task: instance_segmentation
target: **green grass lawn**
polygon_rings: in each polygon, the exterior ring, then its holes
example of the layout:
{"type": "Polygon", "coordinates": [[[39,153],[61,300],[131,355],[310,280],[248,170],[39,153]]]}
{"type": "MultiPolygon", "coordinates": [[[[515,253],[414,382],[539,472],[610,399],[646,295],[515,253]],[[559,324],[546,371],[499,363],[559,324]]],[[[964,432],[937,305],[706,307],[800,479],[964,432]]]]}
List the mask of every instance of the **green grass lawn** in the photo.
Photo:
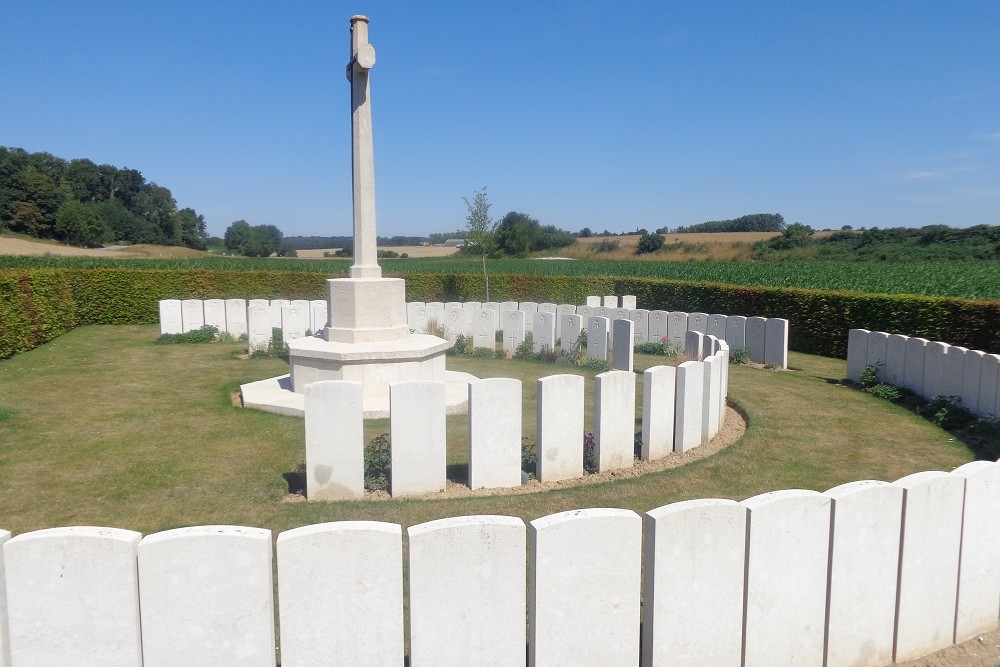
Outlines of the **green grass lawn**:
{"type": "MultiPolygon", "coordinates": [[[[465,514],[507,514],[529,520],[554,512],[583,507],[620,507],[642,512],[670,502],[699,497],[743,498],[778,488],[825,489],[844,482],[868,478],[890,480],[921,470],[949,470],[974,458],[969,449],[946,433],[905,410],[837,383],[845,375],[845,361],[791,353],[788,373],[731,366],[730,396],[749,416],[749,430],[741,441],[716,455],[676,468],[635,478],[524,495],[467,497],[450,499],[292,503],[281,501],[289,486],[286,478],[304,459],[303,420],[233,407],[229,393],[241,383],[285,373],[287,365],[276,359],[239,360],[240,344],[154,346],[156,326],[87,326],[0,364],[0,526],[15,533],[63,525],[98,525],[128,528],[147,533],[185,525],[232,524],[265,527],[277,532],[306,524],[345,519],[373,519],[410,525],[434,519],[465,514]]],[[[509,376],[524,379],[525,434],[533,434],[534,381],[538,376],[577,370],[548,364],[448,358],[448,367],[484,376],[509,376]]],[[[466,465],[464,415],[448,418],[450,471],[461,476],[466,465]]],[[[662,362],[662,358],[637,356],[637,370],[662,362]]],[[[387,421],[368,423],[369,435],[388,431],[387,421]]],[[[592,410],[592,375],[587,377],[588,421],[592,410]]]]}

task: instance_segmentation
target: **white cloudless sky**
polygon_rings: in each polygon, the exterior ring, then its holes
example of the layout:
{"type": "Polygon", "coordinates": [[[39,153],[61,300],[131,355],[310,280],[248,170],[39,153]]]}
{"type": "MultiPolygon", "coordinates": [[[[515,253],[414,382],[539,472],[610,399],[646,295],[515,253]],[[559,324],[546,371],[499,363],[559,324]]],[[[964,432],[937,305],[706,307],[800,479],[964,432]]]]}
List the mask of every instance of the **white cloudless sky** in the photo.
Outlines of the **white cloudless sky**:
{"type": "Polygon", "coordinates": [[[132,168],[172,191],[178,204],[204,214],[211,234],[220,235],[233,220],[276,225],[287,235],[349,235],[351,231],[350,96],[346,75],[350,15],[365,13],[378,60],[371,74],[379,235],[450,232],[464,227],[464,197],[486,185],[494,218],[514,209],[569,231],[655,229],[768,212],[817,228],[1000,224],[1000,1],[756,2],[398,2],[175,0],[169,2],[0,0],[0,144],[132,168]]]}

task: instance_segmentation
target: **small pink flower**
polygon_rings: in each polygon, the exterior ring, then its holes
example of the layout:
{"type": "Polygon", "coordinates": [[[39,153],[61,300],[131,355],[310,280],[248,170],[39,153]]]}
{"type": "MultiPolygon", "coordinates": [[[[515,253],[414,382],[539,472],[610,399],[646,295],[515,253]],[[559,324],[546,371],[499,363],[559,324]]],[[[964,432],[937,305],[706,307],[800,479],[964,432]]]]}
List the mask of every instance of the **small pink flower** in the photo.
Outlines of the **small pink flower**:
{"type": "Polygon", "coordinates": [[[668,337],[666,336],[662,336],[661,339],[661,343],[667,343],[668,341],[668,337]]]}

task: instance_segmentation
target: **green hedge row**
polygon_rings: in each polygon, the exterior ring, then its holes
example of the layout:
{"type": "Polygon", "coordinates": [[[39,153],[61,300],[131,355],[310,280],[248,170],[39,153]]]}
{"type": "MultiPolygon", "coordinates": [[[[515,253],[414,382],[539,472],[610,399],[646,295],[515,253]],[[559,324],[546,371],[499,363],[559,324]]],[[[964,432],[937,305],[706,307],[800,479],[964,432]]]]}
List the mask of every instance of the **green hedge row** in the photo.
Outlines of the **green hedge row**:
{"type": "MultiPolygon", "coordinates": [[[[527,300],[582,304],[587,295],[635,294],[642,308],[789,318],[792,350],[837,357],[846,357],[847,331],[855,327],[923,337],[1000,354],[1000,302],[919,296],[868,294],[767,287],[747,287],[649,278],[522,275],[495,275],[490,277],[491,300],[527,300]]],[[[0,271],[0,359],[37,346],[82,324],[137,324],[158,322],[158,300],[177,298],[325,298],[325,275],[301,272],[108,269],[26,269],[0,271]]],[[[407,300],[432,301],[484,300],[483,276],[472,274],[417,274],[407,276],[407,300]]]]}

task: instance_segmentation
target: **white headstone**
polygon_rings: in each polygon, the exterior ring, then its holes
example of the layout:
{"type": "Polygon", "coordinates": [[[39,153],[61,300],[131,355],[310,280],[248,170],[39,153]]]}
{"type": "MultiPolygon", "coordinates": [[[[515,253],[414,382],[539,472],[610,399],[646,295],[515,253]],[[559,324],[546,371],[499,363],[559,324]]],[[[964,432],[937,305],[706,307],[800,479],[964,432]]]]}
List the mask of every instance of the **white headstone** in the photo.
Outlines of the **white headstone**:
{"type": "Polygon", "coordinates": [[[226,312],[225,301],[221,299],[208,299],[203,302],[204,321],[205,325],[212,326],[216,328],[219,332],[226,332],[226,312]]]}
{"type": "Polygon", "coordinates": [[[609,320],[605,317],[594,316],[587,319],[587,356],[593,358],[607,360],[608,344],[608,338],[609,320]]]}
{"type": "Polygon", "coordinates": [[[950,346],[944,361],[944,379],[941,394],[950,397],[954,397],[960,401],[962,392],[964,382],[965,360],[967,348],[956,346],[950,346]]]}
{"type": "Polygon", "coordinates": [[[701,444],[704,392],[704,362],[686,361],[676,367],[676,378],[674,451],[685,452],[701,444]]]}
{"type": "Polygon", "coordinates": [[[598,317],[603,317],[607,318],[610,322],[613,318],[613,310],[615,309],[603,306],[599,306],[601,307],[594,308],[593,316],[598,317]]]}
{"type": "Polygon", "coordinates": [[[465,315],[465,336],[470,339],[474,338],[475,333],[476,317],[477,313],[482,309],[482,303],[480,302],[470,301],[463,304],[465,315]]]}
{"type": "Polygon", "coordinates": [[[6,606],[8,614],[2,634],[9,632],[9,658],[0,652],[4,665],[88,665],[133,666],[142,664],[136,560],[136,548],[141,536],[138,532],[112,528],[70,527],[40,530],[21,534],[3,544],[3,568],[6,579],[6,606]]]}
{"type": "Polygon", "coordinates": [[[866,366],[874,367],[877,371],[880,380],[884,381],[885,371],[885,366],[887,358],[887,347],[889,334],[885,332],[875,331],[868,334],[867,355],[866,366]]]}
{"type": "Polygon", "coordinates": [[[789,327],[788,320],[780,318],[768,318],[765,323],[765,339],[764,364],[773,364],[780,368],[787,368],[787,362],[789,327]]]}
{"type": "Polygon", "coordinates": [[[545,302],[543,303],[539,303],[537,307],[537,312],[546,312],[555,314],[557,311],[557,305],[553,303],[545,302]]]}
{"type": "Polygon", "coordinates": [[[868,362],[868,342],[871,331],[864,329],[850,329],[848,333],[847,366],[847,379],[851,382],[857,383],[860,382],[861,374],[865,369],[868,362]]]}
{"type": "MultiPolygon", "coordinates": [[[[634,309],[629,313],[629,318],[634,324],[634,343],[639,344],[650,342],[649,333],[649,311],[641,309],[634,309]]],[[[654,342],[661,342],[657,338],[654,342]]]]}
{"type": "Polygon", "coordinates": [[[896,628],[895,662],[900,662],[918,657],[945,647],[953,642],[961,535],[962,510],[965,482],[964,477],[940,472],[921,472],[904,477],[893,483],[905,490],[896,628]]]}
{"type": "Polygon", "coordinates": [[[363,384],[356,382],[333,380],[306,384],[304,396],[304,411],[306,454],[306,490],[308,500],[334,500],[364,497],[364,457],[363,384]]]}
{"type": "Polygon", "coordinates": [[[735,501],[718,499],[700,499],[674,503],[647,512],[644,518],[645,534],[645,565],[642,643],[643,667],[666,665],[685,667],[740,665],[742,653],[744,571],[746,539],[746,508],[735,501]]]}
{"type": "Polygon", "coordinates": [[[524,662],[526,583],[525,577],[526,527],[520,518],[502,516],[465,516],[436,520],[408,528],[409,557],[410,663],[413,667],[444,665],[515,665],[524,662]]]}
{"type": "Polygon", "coordinates": [[[746,317],[733,315],[727,316],[725,340],[731,349],[745,348],[746,344],[745,339],[745,331],[746,317]]]}
{"type": "Polygon", "coordinates": [[[752,497],[742,502],[748,511],[747,567],[746,574],[745,667],[796,667],[804,665],[823,665],[824,628],[831,507],[831,499],[817,492],[801,490],[782,490],[752,497]]]}
{"type": "Polygon", "coordinates": [[[532,315],[533,323],[533,352],[539,353],[547,349],[549,352],[554,351],[556,338],[555,333],[555,314],[551,312],[538,311],[532,315]]]}
{"type": "Polygon", "coordinates": [[[883,381],[896,387],[903,387],[905,380],[905,360],[906,344],[909,337],[898,334],[893,334],[889,336],[886,345],[886,360],[883,381]]]}
{"type": "Polygon", "coordinates": [[[238,338],[248,333],[247,307],[247,303],[245,299],[228,299],[225,301],[226,323],[226,330],[233,338],[238,338]]]}
{"type": "Polygon", "coordinates": [[[506,301],[499,304],[499,310],[501,314],[511,311],[518,311],[518,302],[514,301],[506,301]]]}
{"type": "Polygon", "coordinates": [[[471,489],[516,487],[521,485],[522,392],[522,384],[520,380],[508,378],[491,378],[470,382],[468,387],[469,485],[471,489]]]}
{"type": "Polygon", "coordinates": [[[141,595],[143,666],[149,667],[204,664],[208,655],[213,664],[270,667],[275,666],[275,648],[271,532],[265,529],[233,526],[199,526],[165,531],[146,536],[138,545],[138,576],[141,595]]]}
{"type": "Polygon", "coordinates": [[[276,542],[282,663],[292,665],[320,665],[334,661],[359,667],[380,667],[391,664],[402,664],[404,656],[403,631],[402,531],[400,525],[371,521],[342,521],[309,525],[280,533],[276,542]]]}
{"type": "Polygon", "coordinates": [[[309,301],[310,324],[309,329],[313,335],[324,330],[328,323],[328,303],[326,300],[318,299],[309,301]]]}
{"type": "Polygon", "coordinates": [[[493,310],[499,314],[500,306],[499,302],[484,302],[482,305],[483,309],[493,310]]]}
{"type": "Polygon", "coordinates": [[[501,312],[502,322],[503,348],[504,352],[510,357],[524,341],[525,335],[525,315],[523,311],[515,310],[509,310],[505,312],[501,312]]]}
{"type": "Polygon", "coordinates": [[[667,333],[670,343],[680,348],[684,346],[685,335],[688,329],[688,313],[676,311],[672,311],[668,313],[667,333]]]}
{"type": "Polygon", "coordinates": [[[704,356],[704,334],[696,331],[687,331],[684,337],[684,354],[698,360],[702,360],[704,356]]]}
{"type": "Polygon", "coordinates": [[[718,314],[709,314],[706,331],[707,334],[715,337],[720,340],[725,340],[726,335],[727,317],[726,315],[718,314]]]}
{"type": "Polygon", "coordinates": [[[640,458],[645,461],[656,460],[672,453],[674,446],[674,418],[676,369],[671,366],[655,366],[644,371],[643,376],[642,441],[640,458]]]}
{"type": "Polygon", "coordinates": [[[475,313],[473,343],[475,348],[480,348],[495,349],[497,325],[496,323],[498,312],[491,309],[481,309],[475,313]]]}
{"type": "Polygon", "coordinates": [[[576,314],[576,308],[574,305],[566,304],[558,304],[556,310],[556,333],[557,341],[560,341],[563,348],[567,347],[567,341],[562,340],[563,335],[562,328],[563,316],[576,314]]]}
{"type": "Polygon", "coordinates": [[[577,342],[581,333],[583,324],[583,320],[581,316],[574,314],[565,314],[560,317],[561,337],[561,350],[566,351],[573,349],[577,342]]]}
{"type": "Polygon", "coordinates": [[[267,307],[270,313],[270,302],[266,299],[251,299],[247,301],[247,307],[256,306],[260,306],[267,307]]]}
{"type": "Polygon", "coordinates": [[[637,307],[637,300],[635,295],[623,295],[621,298],[621,307],[630,310],[635,310],[637,307]]]}
{"type": "Polygon", "coordinates": [[[615,319],[612,328],[614,335],[612,339],[612,364],[613,368],[624,371],[632,372],[634,360],[634,323],[629,319],[615,319]]]}
{"type": "Polygon", "coordinates": [[[824,493],[833,500],[832,542],[830,553],[830,577],[827,667],[877,667],[891,663],[895,615],[896,588],[903,492],[900,487],[877,481],[861,481],[844,484],[824,493]]]}
{"type": "Polygon", "coordinates": [[[924,367],[924,389],[923,396],[928,399],[945,394],[945,369],[947,357],[951,346],[946,343],[935,341],[927,343],[925,348],[924,367]]]}
{"type": "Polygon", "coordinates": [[[603,297],[601,306],[614,309],[619,307],[618,297],[613,295],[607,295],[603,297]]]}
{"type": "Polygon", "coordinates": [[[455,308],[462,309],[464,305],[463,302],[455,301],[445,302],[444,307],[445,311],[451,308],[455,308]]]}
{"type": "Polygon", "coordinates": [[[982,363],[979,402],[976,412],[980,417],[996,419],[1000,414],[1000,355],[990,354],[984,356],[982,363]]]}
{"type": "Polygon", "coordinates": [[[962,406],[974,413],[978,413],[979,405],[979,398],[983,364],[985,356],[984,352],[977,350],[968,350],[965,355],[961,396],[962,406]]]}
{"type": "Polygon", "coordinates": [[[444,303],[440,302],[426,302],[425,307],[427,315],[428,326],[434,325],[438,328],[444,329],[445,321],[444,303]]]}
{"type": "Polygon", "coordinates": [[[1000,463],[985,461],[973,461],[958,468],[950,473],[966,481],[963,508],[960,572],[955,643],[962,642],[980,633],[996,628],[1000,595],[1000,523],[997,519],[997,512],[1000,507],[1000,463]]]}
{"type": "Polygon", "coordinates": [[[533,315],[538,312],[538,303],[527,301],[518,303],[518,310],[525,313],[525,328],[526,332],[533,332],[533,315]]]}
{"type": "Polygon", "coordinates": [[[637,665],[639,660],[640,573],[641,565],[642,521],[633,511],[618,509],[582,509],[546,516],[532,521],[529,534],[530,602],[528,609],[529,629],[529,664],[540,667],[548,665],[637,665]]]}
{"type": "Polygon", "coordinates": [[[584,396],[585,381],[581,375],[561,374],[537,379],[536,438],[536,478],[543,482],[574,478],[583,476],[584,396]]]}
{"type": "Polygon", "coordinates": [[[905,349],[903,386],[919,396],[924,396],[924,362],[926,351],[927,339],[916,337],[909,337],[906,343],[905,349]]]}
{"type": "Polygon", "coordinates": [[[407,381],[390,383],[390,428],[391,448],[390,492],[395,497],[406,495],[431,493],[444,490],[446,486],[446,462],[445,383],[437,381],[407,381]]]}
{"type": "Polygon", "coordinates": [[[595,438],[595,451],[600,472],[632,467],[634,458],[635,386],[635,375],[631,371],[614,370],[599,374],[595,378],[594,434],[595,438]]]}
{"type": "Polygon", "coordinates": [[[596,315],[597,307],[587,306],[578,306],[576,309],[576,314],[580,315],[585,326],[588,318],[596,315]]]}
{"type": "Polygon", "coordinates": [[[295,339],[304,337],[309,326],[309,312],[308,301],[305,306],[298,303],[288,305],[281,309],[282,319],[282,335],[285,343],[295,339]]]}
{"type": "Polygon", "coordinates": [[[649,311],[648,322],[648,339],[652,342],[670,342],[669,339],[667,327],[669,315],[668,311],[658,310],[649,311]]]}
{"type": "MultiPolygon", "coordinates": [[[[612,322],[616,320],[627,320],[631,321],[631,311],[624,308],[617,308],[612,310],[611,318],[612,322]]],[[[613,345],[614,331],[613,323],[610,330],[612,343],[613,345]]],[[[630,342],[634,343],[634,338],[630,342]]]]}
{"type": "Polygon", "coordinates": [[[416,303],[414,304],[408,304],[408,310],[407,320],[409,329],[418,334],[423,334],[428,332],[430,316],[428,309],[424,303],[416,303]],[[409,306],[412,305],[412,310],[409,306]]]}
{"type": "Polygon", "coordinates": [[[281,328],[282,325],[281,320],[281,308],[292,305],[289,299],[273,299],[269,301],[271,313],[271,324],[272,328],[281,328]]]}
{"type": "Polygon", "coordinates": [[[746,319],[745,328],[745,339],[746,347],[749,359],[756,363],[764,363],[765,355],[765,335],[766,319],[761,317],[750,317],[746,319]]]}
{"type": "Polygon", "coordinates": [[[183,333],[182,312],[182,304],[181,300],[172,299],[159,301],[159,312],[160,334],[178,334],[183,333]]]}
{"type": "Polygon", "coordinates": [[[720,403],[721,395],[720,387],[722,380],[722,355],[712,355],[704,358],[703,405],[702,442],[708,442],[718,433],[721,423],[722,407],[720,403]]]}
{"type": "Polygon", "coordinates": [[[182,317],[182,328],[184,333],[201,328],[204,324],[204,310],[203,301],[198,299],[187,299],[181,301],[182,317]]]}
{"type": "Polygon", "coordinates": [[[585,299],[585,305],[591,307],[596,307],[601,305],[601,296],[587,296],[585,299]]]}
{"type": "Polygon", "coordinates": [[[687,323],[688,331],[697,331],[704,334],[707,333],[708,319],[708,314],[699,312],[689,313],[687,323]]]}
{"type": "Polygon", "coordinates": [[[463,307],[448,306],[445,310],[445,318],[444,322],[445,332],[445,336],[449,342],[454,345],[459,335],[465,335],[466,322],[465,321],[465,311],[463,307]]]}
{"type": "Polygon", "coordinates": [[[248,327],[248,349],[252,352],[259,349],[266,349],[271,340],[272,335],[271,314],[269,305],[250,304],[247,309],[248,327]]]}

